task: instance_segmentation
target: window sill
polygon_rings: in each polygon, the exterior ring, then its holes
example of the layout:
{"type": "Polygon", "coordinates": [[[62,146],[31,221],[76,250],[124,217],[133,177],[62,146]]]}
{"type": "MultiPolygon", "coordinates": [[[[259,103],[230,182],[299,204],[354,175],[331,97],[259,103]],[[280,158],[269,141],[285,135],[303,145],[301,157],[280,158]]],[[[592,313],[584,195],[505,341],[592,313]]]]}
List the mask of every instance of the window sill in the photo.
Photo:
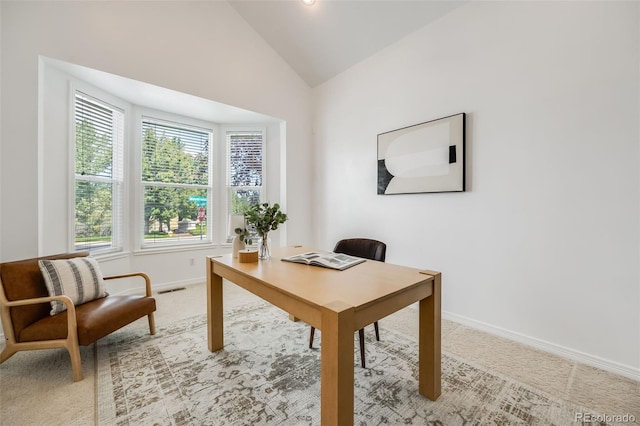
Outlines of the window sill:
{"type": "Polygon", "coordinates": [[[118,252],[113,253],[95,254],[91,254],[89,255],[93,257],[100,262],[107,262],[120,259],[126,258],[129,256],[129,252],[125,251],[120,251],[118,252]]]}
{"type": "Polygon", "coordinates": [[[177,252],[196,251],[217,249],[218,248],[226,246],[224,245],[211,243],[205,243],[201,244],[194,245],[184,246],[186,245],[174,246],[150,247],[143,248],[133,251],[133,256],[140,256],[167,253],[177,252]]]}

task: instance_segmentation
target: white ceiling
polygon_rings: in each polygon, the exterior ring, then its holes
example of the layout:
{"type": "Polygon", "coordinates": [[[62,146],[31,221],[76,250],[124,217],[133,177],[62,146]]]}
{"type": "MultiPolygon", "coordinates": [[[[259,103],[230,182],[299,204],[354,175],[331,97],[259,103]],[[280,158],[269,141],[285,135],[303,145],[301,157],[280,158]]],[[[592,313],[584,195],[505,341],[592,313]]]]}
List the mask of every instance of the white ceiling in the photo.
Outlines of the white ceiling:
{"type": "Polygon", "coordinates": [[[301,0],[229,0],[230,4],[297,73],[312,87],[319,85],[357,63],[469,1],[403,0],[317,0],[314,5],[308,6],[301,0]]]}
{"type": "Polygon", "coordinates": [[[237,123],[276,123],[282,121],[276,118],[180,92],[140,81],[46,57],[40,57],[44,64],[64,72],[96,87],[118,98],[135,105],[211,122],[228,124],[237,123]]]}

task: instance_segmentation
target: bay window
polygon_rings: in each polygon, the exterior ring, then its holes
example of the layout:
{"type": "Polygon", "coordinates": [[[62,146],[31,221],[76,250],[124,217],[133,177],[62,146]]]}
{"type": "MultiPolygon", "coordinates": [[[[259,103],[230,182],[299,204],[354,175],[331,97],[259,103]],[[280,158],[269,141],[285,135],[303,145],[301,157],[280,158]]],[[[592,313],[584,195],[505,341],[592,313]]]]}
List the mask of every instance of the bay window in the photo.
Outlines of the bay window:
{"type": "Polygon", "coordinates": [[[232,223],[242,222],[242,214],[248,206],[265,201],[266,194],[265,177],[265,129],[254,124],[230,126],[208,122],[159,111],[145,110],[97,90],[74,90],[73,114],[74,122],[72,139],[75,164],[73,178],[74,233],[69,239],[74,250],[90,250],[97,254],[134,250],[193,247],[231,242],[233,234],[232,223]]]}

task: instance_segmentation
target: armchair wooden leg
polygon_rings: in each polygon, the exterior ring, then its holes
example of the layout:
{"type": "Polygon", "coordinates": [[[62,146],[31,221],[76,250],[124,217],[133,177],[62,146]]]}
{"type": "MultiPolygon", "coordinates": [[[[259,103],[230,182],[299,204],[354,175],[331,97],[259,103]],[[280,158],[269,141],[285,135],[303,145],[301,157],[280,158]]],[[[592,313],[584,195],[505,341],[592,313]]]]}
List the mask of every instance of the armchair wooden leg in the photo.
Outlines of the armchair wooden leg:
{"type": "Polygon", "coordinates": [[[358,331],[359,337],[360,354],[361,360],[361,364],[362,368],[366,368],[365,361],[365,344],[364,333],[364,329],[361,329],[358,331]]]}
{"type": "Polygon", "coordinates": [[[154,314],[153,312],[148,315],[148,320],[150,332],[151,335],[155,335],[155,323],[154,314]]]}
{"type": "Polygon", "coordinates": [[[73,376],[73,380],[76,382],[83,380],[83,375],[81,359],[78,342],[73,340],[68,343],[67,349],[69,353],[71,362],[73,376]]]}
{"type": "Polygon", "coordinates": [[[2,363],[9,358],[15,354],[18,350],[12,344],[7,341],[5,342],[6,346],[0,354],[0,363],[2,363]]]}
{"type": "Polygon", "coordinates": [[[313,347],[313,343],[315,331],[315,328],[313,327],[311,327],[310,333],[309,348],[312,349],[313,347]]]}
{"type": "Polygon", "coordinates": [[[374,322],[374,324],[376,339],[378,341],[380,341],[379,332],[378,321],[374,322]]]}

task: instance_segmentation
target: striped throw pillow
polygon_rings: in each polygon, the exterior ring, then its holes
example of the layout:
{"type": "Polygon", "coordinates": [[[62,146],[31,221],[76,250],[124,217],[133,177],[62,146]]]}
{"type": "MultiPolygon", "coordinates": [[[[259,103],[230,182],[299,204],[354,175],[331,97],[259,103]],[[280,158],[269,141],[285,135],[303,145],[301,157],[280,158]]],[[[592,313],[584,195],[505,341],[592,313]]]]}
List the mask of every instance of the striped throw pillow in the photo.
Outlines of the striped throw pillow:
{"type": "MultiPolygon", "coordinates": [[[[79,305],[95,299],[101,298],[107,295],[104,284],[103,277],[100,271],[98,263],[94,258],[88,257],[79,257],[79,258],[56,260],[40,260],[38,263],[44,278],[45,283],[50,296],[66,295],[73,301],[74,305],[79,305]]],[[[52,316],[64,311],[66,308],[65,304],[59,301],[51,301],[52,309],[50,313],[52,316]]]]}

